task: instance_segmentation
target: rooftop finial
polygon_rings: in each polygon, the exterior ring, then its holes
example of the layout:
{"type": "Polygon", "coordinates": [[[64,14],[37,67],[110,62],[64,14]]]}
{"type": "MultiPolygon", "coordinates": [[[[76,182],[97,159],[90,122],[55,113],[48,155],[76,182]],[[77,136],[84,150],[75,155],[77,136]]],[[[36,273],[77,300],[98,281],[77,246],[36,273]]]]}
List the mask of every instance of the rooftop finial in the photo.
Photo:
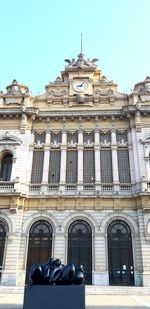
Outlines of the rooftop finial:
{"type": "Polygon", "coordinates": [[[81,33],[81,55],[82,53],[82,31],[81,33]]]}

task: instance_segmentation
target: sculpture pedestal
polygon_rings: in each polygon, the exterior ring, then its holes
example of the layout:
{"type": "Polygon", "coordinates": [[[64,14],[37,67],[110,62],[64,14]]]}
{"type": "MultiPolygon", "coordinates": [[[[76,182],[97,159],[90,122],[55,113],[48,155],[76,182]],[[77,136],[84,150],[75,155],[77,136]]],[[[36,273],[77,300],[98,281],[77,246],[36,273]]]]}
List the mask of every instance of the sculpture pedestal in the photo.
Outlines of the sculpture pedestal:
{"type": "Polygon", "coordinates": [[[65,285],[60,286],[54,285],[56,286],[38,285],[34,285],[31,287],[25,287],[24,300],[23,309],[77,309],[85,309],[85,286],[83,285],[65,285]]]}

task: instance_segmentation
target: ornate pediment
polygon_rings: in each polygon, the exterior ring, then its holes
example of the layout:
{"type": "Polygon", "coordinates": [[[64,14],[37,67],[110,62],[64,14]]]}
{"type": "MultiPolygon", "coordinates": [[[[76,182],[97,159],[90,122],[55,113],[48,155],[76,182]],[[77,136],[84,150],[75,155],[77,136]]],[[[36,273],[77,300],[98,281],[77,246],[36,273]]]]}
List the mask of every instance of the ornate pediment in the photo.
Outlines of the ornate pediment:
{"type": "Polygon", "coordinates": [[[66,89],[62,89],[62,87],[59,87],[55,88],[49,89],[48,93],[50,96],[59,97],[67,96],[68,95],[68,91],[66,89]]]}
{"type": "Polygon", "coordinates": [[[1,146],[2,144],[5,145],[3,144],[16,145],[14,144],[19,145],[22,143],[21,139],[20,139],[17,137],[12,135],[11,136],[7,130],[4,134],[5,135],[0,136],[0,142],[1,146]]]}
{"type": "Polygon", "coordinates": [[[144,81],[136,84],[134,88],[133,93],[141,92],[146,93],[148,92],[149,94],[150,90],[150,77],[148,76],[147,76],[144,81]]]}

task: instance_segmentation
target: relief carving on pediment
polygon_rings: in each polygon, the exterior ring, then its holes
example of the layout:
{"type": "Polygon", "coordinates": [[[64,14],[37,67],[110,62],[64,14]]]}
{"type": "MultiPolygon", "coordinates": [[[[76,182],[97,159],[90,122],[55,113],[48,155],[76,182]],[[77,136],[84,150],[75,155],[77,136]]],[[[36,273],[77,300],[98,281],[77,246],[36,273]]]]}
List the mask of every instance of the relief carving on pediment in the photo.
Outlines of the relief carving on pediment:
{"type": "Polygon", "coordinates": [[[60,97],[67,96],[68,95],[68,91],[65,89],[60,88],[62,87],[59,87],[55,88],[49,89],[48,94],[51,96],[60,97]]]}
{"type": "Polygon", "coordinates": [[[113,90],[111,89],[101,89],[97,88],[96,90],[95,88],[94,94],[97,96],[109,96],[113,94],[113,90]]]}

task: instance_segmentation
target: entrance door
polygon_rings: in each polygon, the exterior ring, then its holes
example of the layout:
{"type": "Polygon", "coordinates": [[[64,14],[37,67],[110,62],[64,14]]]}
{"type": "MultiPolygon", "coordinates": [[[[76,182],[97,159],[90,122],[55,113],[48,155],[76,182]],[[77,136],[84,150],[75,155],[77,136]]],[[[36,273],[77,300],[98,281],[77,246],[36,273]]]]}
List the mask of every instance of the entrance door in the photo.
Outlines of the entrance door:
{"type": "Polygon", "coordinates": [[[68,237],[68,263],[74,263],[79,266],[79,265],[83,265],[83,267],[85,275],[85,284],[92,284],[92,233],[90,225],[86,222],[82,220],[77,220],[72,223],[69,228],[68,237]]]}
{"type": "Polygon", "coordinates": [[[2,221],[0,221],[0,279],[1,277],[1,276],[3,265],[4,252],[6,239],[6,235],[8,231],[8,228],[6,224],[2,221]]]}
{"type": "Polygon", "coordinates": [[[125,222],[120,220],[116,220],[111,223],[108,228],[108,253],[109,275],[109,279],[110,285],[115,285],[130,286],[134,285],[134,275],[133,262],[132,243],[132,239],[130,227],[125,222]]]}
{"type": "Polygon", "coordinates": [[[27,262],[26,281],[27,283],[30,269],[31,267],[34,263],[38,263],[42,264],[46,263],[51,256],[52,246],[52,228],[49,222],[48,222],[44,220],[39,220],[33,224],[30,230],[29,235],[28,255],[27,262]]]}

